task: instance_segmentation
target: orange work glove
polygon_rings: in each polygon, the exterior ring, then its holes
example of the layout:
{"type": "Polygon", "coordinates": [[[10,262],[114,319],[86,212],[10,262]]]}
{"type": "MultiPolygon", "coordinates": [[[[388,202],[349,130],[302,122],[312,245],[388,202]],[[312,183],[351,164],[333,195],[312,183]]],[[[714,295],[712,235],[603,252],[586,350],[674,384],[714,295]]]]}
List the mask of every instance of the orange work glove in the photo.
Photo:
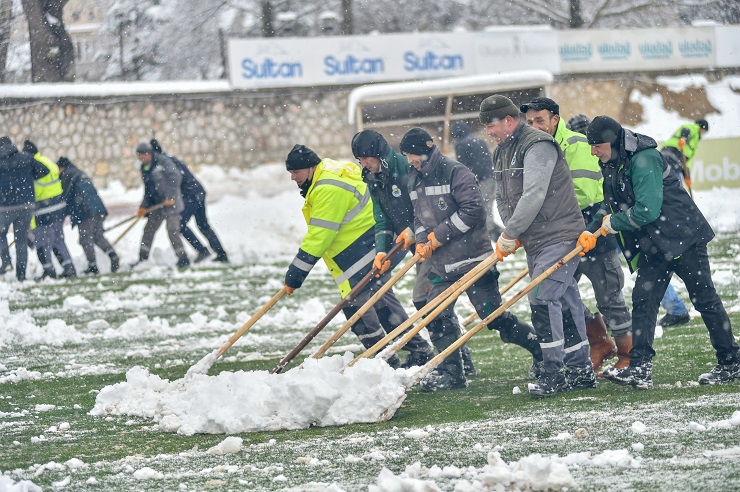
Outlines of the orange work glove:
{"type": "Polygon", "coordinates": [[[377,253],[373,262],[373,268],[379,270],[374,277],[379,277],[388,271],[391,265],[390,259],[385,261],[386,253],[382,252],[377,253]]]}
{"type": "Polygon", "coordinates": [[[173,199],[168,199],[164,201],[164,205],[165,207],[169,207],[175,205],[175,200],[173,199]]]}
{"type": "Polygon", "coordinates": [[[144,208],[138,208],[137,213],[137,217],[140,218],[144,217],[146,214],[146,209],[144,208]]]}
{"type": "Polygon", "coordinates": [[[692,184],[692,182],[691,178],[686,177],[685,179],[684,177],[684,182],[688,188],[691,188],[692,184]]]}
{"type": "Polygon", "coordinates": [[[683,152],[684,149],[686,145],[686,141],[685,138],[680,138],[678,141],[678,149],[683,152]]]}
{"type": "Polygon", "coordinates": [[[579,253],[580,256],[584,256],[596,246],[597,238],[594,234],[588,231],[583,231],[578,239],[578,245],[584,249],[579,253]]]}
{"type": "Polygon", "coordinates": [[[431,257],[434,250],[438,248],[443,245],[436,238],[433,232],[428,235],[428,241],[425,243],[418,243],[416,247],[416,253],[420,255],[422,261],[431,257]]]}
{"type": "Polygon", "coordinates": [[[607,236],[609,234],[616,234],[617,232],[611,225],[611,214],[610,214],[603,217],[602,222],[601,233],[603,236],[607,236]]]}
{"type": "Polygon", "coordinates": [[[395,241],[397,244],[403,242],[402,250],[408,250],[409,247],[416,242],[415,235],[411,228],[407,228],[399,234],[395,241]]]}
{"type": "Polygon", "coordinates": [[[287,284],[284,284],[284,288],[286,292],[287,295],[289,295],[293,294],[296,289],[296,288],[288,286],[287,284]]]}
{"type": "Polygon", "coordinates": [[[504,257],[505,257],[515,252],[522,244],[518,239],[505,238],[503,232],[499,237],[496,243],[496,253],[499,261],[503,261],[504,257]]]}

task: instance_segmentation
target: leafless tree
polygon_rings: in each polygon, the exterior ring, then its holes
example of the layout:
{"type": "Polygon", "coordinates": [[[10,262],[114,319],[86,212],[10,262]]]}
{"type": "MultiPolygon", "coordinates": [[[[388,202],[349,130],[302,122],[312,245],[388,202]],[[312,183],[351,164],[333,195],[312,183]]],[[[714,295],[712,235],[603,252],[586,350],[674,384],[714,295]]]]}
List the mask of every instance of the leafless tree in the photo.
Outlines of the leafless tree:
{"type": "Polygon", "coordinates": [[[68,0],[22,0],[23,9],[27,20],[30,40],[32,82],[52,82],[71,81],[74,76],[74,47],[65,28],[63,20],[63,10],[68,0]]]}
{"type": "Polygon", "coordinates": [[[0,0],[0,83],[5,82],[6,66],[12,21],[12,12],[13,0],[0,0]]]}

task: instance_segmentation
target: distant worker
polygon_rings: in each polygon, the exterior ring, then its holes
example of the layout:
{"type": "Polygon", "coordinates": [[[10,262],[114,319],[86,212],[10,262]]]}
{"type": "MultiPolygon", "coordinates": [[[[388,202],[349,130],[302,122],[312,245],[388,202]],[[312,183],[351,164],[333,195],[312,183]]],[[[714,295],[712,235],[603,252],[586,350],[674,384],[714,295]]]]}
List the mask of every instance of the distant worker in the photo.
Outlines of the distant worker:
{"type": "MultiPolygon", "coordinates": [[[[585,313],[587,334],[591,348],[590,355],[595,370],[600,369],[604,360],[619,355],[618,368],[629,366],[629,352],[632,347],[631,324],[631,314],[623,295],[624,279],[616,239],[612,236],[598,238],[594,249],[581,258],[575,276],[577,282],[584,274],[592,284],[595,300],[600,313],[593,314],[587,307],[585,313]],[[616,342],[609,337],[607,326],[612,333],[616,342]]],[[[544,97],[538,97],[520,107],[528,125],[550,134],[561,148],[571,173],[577,199],[585,225],[589,224],[603,202],[603,180],[598,159],[592,155],[585,135],[568,129],[560,117],[559,106],[554,100],[544,97]]]]}
{"type": "Polygon", "coordinates": [[[571,131],[585,135],[587,129],[590,122],[590,120],[586,115],[582,114],[576,114],[570,118],[566,124],[566,128],[571,131]]]}
{"type": "Polygon", "coordinates": [[[104,237],[103,223],[108,213],[93,183],[86,173],[79,169],[66,157],[60,157],[57,162],[59,168],[61,181],[66,204],[66,214],[70,216],[72,227],[78,226],[79,240],[88,263],[88,268],[82,273],[90,275],[99,274],[94,247],[98,246],[110,259],[110,271],[115,274],[119,267],[119,258],[110,242],[104,237]]]}
{"type": "Polygon", "coordinates": [[[488,216],[486,225],[489,235],[495,243],[503,229],[495,222],[493,210],[495,203],[495,186],[493,178],[492,157],[487,143],[473,133],[468,124],[462,121],[456,121],[452,123],[450,134],[456,141],[455,150],[457,161],[469,168],[477,179],[481,194],[485,203],[485,208],[488,216]]]}
{"type": "MultiPolygon", "coordinates": [[[[214,261],[228,263],[228,257],[217,236],[208,221],[206,211],[206,192],[204,187],[191,172],[183,161],[171,154],[166,154],[177,166],[182,176],[181,191],[185,207],[181,213],[181,234],[196,250],[198,254],[194,262],[198,263],[210,256],[210,251],[199,240],[187,224],[191,217],[194,217],[198,228],[205,237],[216,254],[214,261]]],[[[156,139],[152,139],[150,143],[154,152],[159,153],[164,153],[160,145],[156,139]]]]}
{"type": "Polygon", "coordinates": [[[28,234],[35,207],[34,182],[49,175],[49,170],[42,164],[27,154],[20,152],[12,143],[9,137],[4,136],[0,138],[0,257],[2,261],[0,268],[0,274],[4,274],[12,268],[11,258],[7,241],[7,234],[11,225],[13,226],[16,252],[16,264],[15,273],[18,280],[23,282],[26,278],[26,273],[28,253],[28,234]]]}
{"type": "Polygon", "coordinates": [[[55,253],[63,269],[61,277],[67,278],[76,277],[76,272],[64,238],[63,226],[66,215],[66,203],[64,199],[62,184],[59,177],[59,168],[53,160],[41,154],[35,144],[25,139],[23,151],[45,166],[49,170],[49,174],[34,182],[34,187],[36,199],[36,209],[31,226],[35,223],[34,235],[38,255],[43,267],[43,274],[35,280],[40,280],[47,277],[56,278],[56,273],[52,261],[55,253]]]}
{"type": "Polygon", "coordinates": [[[149,143],[143,142],[136,147],[137,158],[141,163],[140,170],[144,185],[144,196],[136,215],[140,217],[148,216],[141,242],[138,261],[135,265],[148,259],[156,231],[165,222],[169,240],[178,259],[177,264],[178,269],[186,268],[190,265],[189,259],[184,249],[180,233],[180,213],[184,208],[181,190],[182,176],[176,165],[169,157],[154,151],[149,143]],[[146,210],[157,206],[156,210],[146,210]]]}

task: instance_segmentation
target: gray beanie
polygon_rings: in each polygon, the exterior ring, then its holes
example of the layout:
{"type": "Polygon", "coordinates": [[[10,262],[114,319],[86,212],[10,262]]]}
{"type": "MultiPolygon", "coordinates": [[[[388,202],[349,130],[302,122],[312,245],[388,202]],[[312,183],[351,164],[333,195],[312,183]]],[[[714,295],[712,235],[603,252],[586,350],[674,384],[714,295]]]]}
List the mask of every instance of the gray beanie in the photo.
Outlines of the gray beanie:
{"type": "Polygon", "coordinates": [[[150,144],[146,142],[142,142],[137,145],[136,150],[136,154],[152,154],[153,152],[152,148],[150,144]]]}
{"type": "Polygon", "coordinates": [[[508,115],[516,119],[518,119],[520,115],[519,109],[508,97],[497,94],[487,98],[481,103],[480,110],[480,122],[485,125],[489,123],[502,120],[508,115]]]}

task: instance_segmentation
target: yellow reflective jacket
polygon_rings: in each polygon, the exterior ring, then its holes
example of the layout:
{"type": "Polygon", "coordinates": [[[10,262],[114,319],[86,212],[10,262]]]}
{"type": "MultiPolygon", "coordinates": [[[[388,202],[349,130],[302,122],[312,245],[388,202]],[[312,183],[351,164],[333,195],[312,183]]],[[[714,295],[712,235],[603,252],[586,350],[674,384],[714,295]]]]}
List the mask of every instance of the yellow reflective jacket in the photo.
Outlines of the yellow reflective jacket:
{"type": "Polygon", "coordinates": [[[603,178],[597,157],[591,154],[591,148],[584,135],[567,129],[563,119],[560,119],[554,137],[562,149],[573,179],[576,195],[580,209],[584,210],[603,201],[603,178]]]}
{"type": "Polygon", "coordinates": [[[63,195],[63,189],[61,181],[59,177],[59,169],[56,163],[49,158],[37,152],[33,157],[48,169],[49,173],[43,177],[34,181],[34,189],[36,204],[36,209],[31,224],[31,228],[33,228],[64,220],[66,212],[66,202],[63,195]]]}
{"type": "Polygon", "coordinates": [[[374,246],[374,229],[373,206],[366,183],[362,180],[361,169],[357,164],[350,162],[338,162],[331,159],[323,159],[317,166],[302,209],[308,230],[302,241],[299,251],[290,266],[286,275],[286,284],[295,288],[299,287],[319,258],[323,258],[340,290],[343,298],[370,271],[375,253],[374,246]]]}

